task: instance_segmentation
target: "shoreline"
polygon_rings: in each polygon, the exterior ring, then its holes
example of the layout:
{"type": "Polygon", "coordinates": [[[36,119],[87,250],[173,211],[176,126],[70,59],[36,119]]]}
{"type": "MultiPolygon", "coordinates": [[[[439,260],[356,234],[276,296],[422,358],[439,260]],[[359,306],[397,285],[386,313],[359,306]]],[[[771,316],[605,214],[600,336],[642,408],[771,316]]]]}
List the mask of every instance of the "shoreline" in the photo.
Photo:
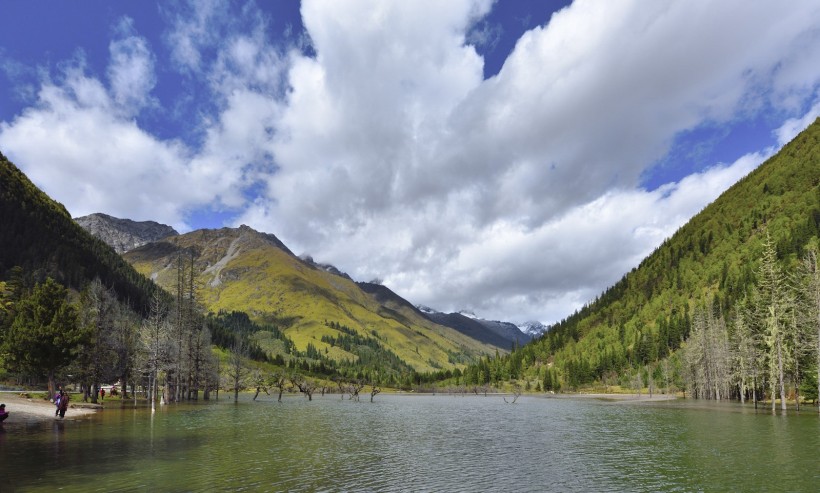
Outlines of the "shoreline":
{"type": "Polygon", "coordinates": [[[71,402],[64,418],[55,417],[56,406],[51,402],[46,400],[26,397],[18,393],[4,392],[0,394],[0,403],[4,403],[9,416],[0,426],[10,427],[20,424],[26,425],[51,421],[74,421],[86,418],[97,413],[102,407],[80,402],[79,405],[71,402]]]}
{"type": "Polygon", "coordinates": [[[650,397],[649,393],[643,393],[639,394],[633,393],[567,393],[563,394],[557,394],[551,395],[548,397],[567,398],[593,399],[616,402],[661,402],[679,400],[678,396],[674,394],[654,394],[650,397]]]}

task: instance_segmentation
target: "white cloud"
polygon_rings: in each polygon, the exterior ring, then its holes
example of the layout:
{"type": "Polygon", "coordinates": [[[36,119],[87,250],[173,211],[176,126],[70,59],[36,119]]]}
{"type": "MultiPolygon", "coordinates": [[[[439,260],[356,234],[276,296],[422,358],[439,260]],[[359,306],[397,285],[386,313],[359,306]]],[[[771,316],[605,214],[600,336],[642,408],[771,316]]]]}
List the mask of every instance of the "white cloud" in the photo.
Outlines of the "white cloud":
{"type": "Polygon", "coordinates": [[[220,38],[221,30],[217,28],[217,23],[226,21],[231,18],[227,3],[219,0],[189,0],[179,6],[179,11],[166,8],[161,9],[173,26],[166,36],[166,42],[170,50],[170,57],[179,69],[185,72],[196,73],[202,69],[202,50],[218,42],[220,38]]]}
{"type": "Polygon", "coordinates": [[[777,139],[780,146],[784,145],[791,141],[798,134],[809,125],[815,121],[820,115],[820,96],[805,115],[787,120],[776,132],[777,139]]]}
{"type": "Polygon", "coordinates": [[[185,166],[186,149],[175,142],[161,142],[137,127],[133,121],[123,119],[111,110],[113,101],[99,80],[83,76],[81,69],[71,69],[62,86],[44,84],[39,93],[37,106],[27,109],[10,123],[0,123],[0,143],[12,160],[18,163],[32,180],[68,206],[73,215],[81,215],[101,211],[137,219],[163,218],[176,226],[184,224],[179,205],[203,199],[198,188],[177,186],[192,181],[185,166]]]}
{"type": "Polygon", "coordinates": [[[293,54],[288,80],[291,88],[279,121],[273,149],[278,171],[266,180],[269,196],[258,200],[237,220],[277,234],[296,250],[333,263],[361,279],[379,278],[410,300],[445,309],[469,308],[494,318],[553,320],[567,314],[568,299],[576,308],[599,293],[636,264],[687,219],[758,162],[768,150],[648,193],[637,188],[642,173],[667,152],[676,135],[704,124],[729,124],[766,108],[793,113],[787,94],[802,94],[820,80],[812,54],[819,44],[814,30],[820,19],[814,2],[795,2],[786,7],[737,1],[659,3],[580,1],[554,15],[548,25],[526,32],[496,77],[482,81],[482,60],[464,38],[490,6],[484,3],[334,3],[305,1],[301,12],[316,51],[315,59],[293,54]]]}
{"type": "Polygon", "coordinates": [[[293,250],[336,265],[358,279],[379,278],[409,300],[446,310],[467,309],[496,319],[555,321],[591,299],[622,276],[685,221],[773,151],[768,148],[651,191],[639,189],[640,176],[665,155],[677,135],[703,125],[720,126],[755,118],[762,110],[787,121],[776,135],[782,144],[811,122],[819,110],[795,117],[820,87],[818,7],[810,1],[775,4],[728,1],[657,2],[578,0],[544,25],[524,34],[497,76],[483,80],[483,60],[467,38],[480,32],[492,5],[489,0],[389,2],[304,0],[301,15],[315,56],[307,56],[296,45],[273,45],[266,17],[250,2],[236,14],[225,1],[191,2],[163,12],[172,29],[164,38],[168,56],[155,55],[126,19],[118,24],[105,80],[86,73],[83,63],[74,63],[53,81],[43,76],[35,105],[0,126],[0,146],[30,176],[77,215],[99,211],[135,219],[155,219],[185,230],[185,212],[202,206],[241,211],[235,221],[278,235],[293,250]],[[161,139],[137,123],[143,111],[162,112],[151,97],[161,84],[156,66],[167,58],[188,83],[206,92],[184,101],[189,125],[200,139],[194,144],[161,139]],[[247,189],[261,190],[261,196],[248,196],[247,189]]]}
{"type": "MultiPolygon", "coordinates": [[[[153,56],[144,39],[130,34],[111,43],[108,70],[110,84],[107,88],[100,79],[87,75],[83,57],[68,65],[58,74],[56,83],[46,74],[41,80],[36,102],[11,121],[0,123],[0,145],[34,182],[66,205],[75,216],[103,211],[117,216],[141,220],[159,220],[185,230],[185,209],[207,203],[239,205],[241,176],[224,169],[223,164],[207,167],[208,158],[197,156],[178,140],[160,140],[139,126],[133,116],[151,100],[150,92],[154,85],[153,56]]],[[[126,19],[119,24],[118,33],[130,29],[130,22],[126,19]]],[[[252,139],[252,134],[248,131],[244,139],[252,139]]]]}
{"type": "Polygon", "coordinates": [[[133,34],[133,21],[129,18],[122,18],[117,30],[122,37],[111,42],[109,47],[110,61],[108,68],[108,75],[113,99],[127,116],[135,115],[145,106],[152,104],[150,94],[156,83],[156,77],[154,71],[154,58],[144,38],[133,34]]]}

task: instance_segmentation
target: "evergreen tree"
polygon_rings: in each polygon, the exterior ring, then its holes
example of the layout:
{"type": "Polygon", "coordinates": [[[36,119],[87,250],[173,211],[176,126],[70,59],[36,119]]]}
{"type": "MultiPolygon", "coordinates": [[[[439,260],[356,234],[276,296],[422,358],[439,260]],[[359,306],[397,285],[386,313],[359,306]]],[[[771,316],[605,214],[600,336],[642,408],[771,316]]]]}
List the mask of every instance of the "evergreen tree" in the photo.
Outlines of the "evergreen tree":
{"type": "Polygon", "coordinates": [[[34,374],[45,374],[48,379],[49,396],[54,394],[56,372],[70,363],[80,345],[87,342],[88,334],[78,322],[78,314],[76,308],[67,300],[67,289],[49,277],[44,283],[36,285],[31,295],[22,299],[17,305],[15,310],[16,314],[10,326],[3,345],[7,366],[34,374]]]}

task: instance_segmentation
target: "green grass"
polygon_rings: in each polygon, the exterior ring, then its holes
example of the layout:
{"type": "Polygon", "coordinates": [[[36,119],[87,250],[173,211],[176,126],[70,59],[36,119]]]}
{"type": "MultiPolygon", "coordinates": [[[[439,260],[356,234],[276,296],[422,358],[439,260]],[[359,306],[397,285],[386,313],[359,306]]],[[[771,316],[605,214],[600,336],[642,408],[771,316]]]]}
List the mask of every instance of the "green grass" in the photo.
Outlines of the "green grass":
{"type": "MultiPolygon", "coordinates": [[[[168,240],[175,248],[195,248],[199,255],[194,262],[198,272],[199,298],[209,311],[230,310],[245,311],[255,320],[272,319],[285,321],[279,328],[292,340],[298,350],[304,351],[310,343],[333,359],[356,359],[353,355],[338,348],[332,348],[321,341],[322,336],[337,334],[326,323],[333,322],[352,328],[363,336],[370,336],[374,331],[382,344],[415,369],[422,372],[456,367],[448,361],[451,353],[462,355],[466,361],[481,355],[495,353],[495,348],[466,337],[454,330],[437,325],[406,308],[392,307],[388,310],[350,280],[313,268],[291,254],[266,241],[265,237],[247,228],[188,233],[168,240]],[[221,265],[218,272],[209,267],[221,265]]],[[[162,286],[172,292],[176,278],[175,255],[166,248],[146,248],[130,252],[125,256],[139,272],[156,280],[162,286]]]]}

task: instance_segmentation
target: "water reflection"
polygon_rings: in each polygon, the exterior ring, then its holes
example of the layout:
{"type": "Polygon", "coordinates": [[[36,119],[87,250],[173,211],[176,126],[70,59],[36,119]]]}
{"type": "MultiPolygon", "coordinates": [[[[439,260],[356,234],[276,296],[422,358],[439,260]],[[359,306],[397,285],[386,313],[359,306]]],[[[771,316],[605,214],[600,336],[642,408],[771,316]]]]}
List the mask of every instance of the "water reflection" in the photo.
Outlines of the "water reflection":
{"type": "Polygon", "coordinates": [[[750,412],[739,406],[637,405],[580,400],[522,397],[515,405],[505,404],[500,397],[394,396],[381,394],[374,403],[347,401],[331,395],[310,402],[293,396],[278,404],[277,399],[167,406],[153,413],[146,409],[108,409],[91,420],[53,423],[0,435],[1,490],[53,491],[55,484],[65,485],[61,491],[239,491],[491,491],[672,491],[773,489],[784,484],[794,491],[813,491],[818,477],[816,456],[820,450],[820,420],[816,415],[784,416],[750,412]]]}

